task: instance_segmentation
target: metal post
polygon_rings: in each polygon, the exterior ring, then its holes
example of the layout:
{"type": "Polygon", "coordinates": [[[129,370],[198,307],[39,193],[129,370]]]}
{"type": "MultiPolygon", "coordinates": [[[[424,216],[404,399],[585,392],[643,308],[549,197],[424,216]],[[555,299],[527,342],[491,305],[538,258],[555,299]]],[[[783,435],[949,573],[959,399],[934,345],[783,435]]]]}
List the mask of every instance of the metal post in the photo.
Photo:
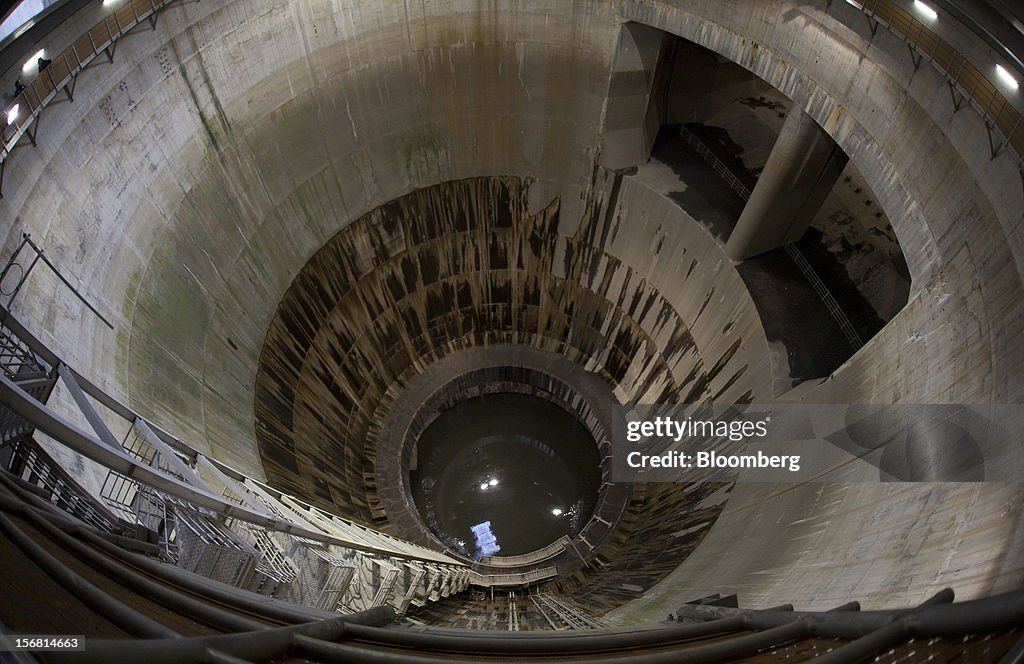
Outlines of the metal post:
{"type": "Polygon", "coordinates": [[[123,448],[82,390],[72,370],[66,364],[62,363],[58,365],[58,373],[68,389],[72,397],[98,437],[102,442],[115,451],[123,453],[123,448]]]}
{"type": "Polygon", "coordinates": [[[179,456],[161,439],[155,434],[146,421],[141,417],[137,417],[134,422],[134,426],[138,429],[143,437],[173,468],[177,472],[182,475],[184,480],[207,491],[212,491],[199,477],[195,470],[183,462],[179,456]]]}
{"type": "Polygon", "coordinates": [[[73,92],[77,81],[77,75],[72,75],[70,79],[69,83],[64,86],[64,91],[67,96],[70,104],[74,102],[73,92]]]}
{"type": "Polygon", "coordinates": [[[867,20],[872,36],[875,37],[877,33],[878,25],[878,20],[873,20],[871,16],[865,13],[865,17],[867,20]]]}
{"type": "Polygon", "coordinates": [[[916,51],[915,44],[908,40],[907,45],[910,52],[915,72],[919,69],[923,56],[922,54],[916,51]]]}
{"type": "Polygon", "coordinates": [[[61,281],[64,285],[68,287],[77,298],[84,304],[110,329],[114,329],[114,327],[96,308],[92,306],[66,278],[61,273],[56,267],[44,254],[43,250],[38,247],[31,239],[29,234],[23,234],[24,241],[35,250],[37,254],[61,281]]]}
{"type": "Polygon", "coordinates": [[[960,110],[965,99],[965,95],[957,95],[955,84],[952,79],[948,79],[947,81],[952,97],[954,109],[954,114],[960,110]]]}
{"type": "MultiPolygon", "coordinates": [[[[8,300],[7,306],[1,318],[0,316],[0,321],[6,319],[11,305],[34,267],[40,258],[37,255],[23,272],[18,284],[12,292],[8,300]]],[[[13,255],[11,261],[8,266],[4,271],[4,275],[10,267],[14,264],[14,259],[18,254],[24,245],[24,240],[23,243],[13,255]]]]}

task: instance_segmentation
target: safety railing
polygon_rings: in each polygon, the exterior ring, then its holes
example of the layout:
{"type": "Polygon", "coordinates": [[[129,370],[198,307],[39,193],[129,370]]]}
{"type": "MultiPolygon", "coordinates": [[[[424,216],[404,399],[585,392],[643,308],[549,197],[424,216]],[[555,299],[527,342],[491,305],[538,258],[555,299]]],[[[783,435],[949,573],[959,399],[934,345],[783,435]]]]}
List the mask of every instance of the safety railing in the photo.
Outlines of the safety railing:
{"type": "Polygon", "coordinates": [[[946,78],[952,95],[955,109],[959,110],[966,101],[983,117],[988,132],[992,159],[1009,146],[1017,156],[1018,167],[1024,165],[1024,128],[1021,115],[998,90],[995,85],[957,50],[905,10],[888,0],[858,0],[849,3],[865,14],[874,35],[879,24],[906,41],[916,69],[925,58],[946,78]]]}
{"type": "Polygon", "coordinates": [[[40,114],[52,100],[63,93],[72,102],[78,75],[100,55],[105,54],[112,62],[117,41],[144,21],[149,20],[155,29],[157,12],[174,0],[128,0],[123,5],[109,15],[49,61],[33,80],[17,93],[0,120],[4,124],[2,145],[0,149],[0,197],[2,197],[3,167],[9,155],[22,137],[27,136],[34,146],[36,140],[40,114]]]}
{"type": "Polygon", "coordinates": [[[80,487],[60,465],[35,441],[28,437],[24,437],[0,443],[0,468],[29,485],[34,486],[47,501],[93,527],[109,533],[118,533],[120,529],[117,516],[113,514],[80,487]]]}
{"type": "Polygon", "coordinates": [[[246,587],[251,591],[266,595],[274,595],[295,581],[298,575],[294,565],[277,544],[270,536],[265,529],[242,523],[233,525],[233,530],[243,536],[261,555],[252,578],[246,587]]]}
{"type": "Polygon", "coordinates": [[[680,125],[680,135],[711,167],[723,180],[733,190],[745,201],[749,200],[751,192],[721,160],[691,131],[684,125],[680,125]]]}
{"type": "Polygon", "coordinates": [[[525,572],[505,574],[484,574],[474,571],[469,572],[469,579],[473,584],[491,587],[498,587],[523,586],[557,577],[559,571],[554,567],[546,567],[540,569],[530,570],[525,572]]]}
{"type": "Polygon", "coordinates": [[[607,627],[606,624],[581,609],[566,602],[561,598],[549,593],[539,593],[531,596],[531,600],[541,614],[554,630],[577,630],[598,629],[607,627]]]}
{"type": "Polygon", "coordinates": [[[0,412],[25,423],[28,432],[36,429],[81,455],[108,468],[106,480],[93,498],[95,507],[87,513],[89,495],[55,463],[43,463],[30,433],[0,447],[0,458],[6,470],[43,489],[55,503],[109,533],[136,537],[158,545],[154,548],[166,562],[224,583],[327,610],[358,611],[384,601],[403,609],[412,601],[432,602],[466,588],[470,580],[467,565],[436,552],[337,517],[255,481],[194,451],[149,423],[79,376],[27,331],[9,314],[2,323],[12,344],[44,368],[53,366],[94,433],[75,427],[20,387],[16,379],[25,371],[0,372],[0,412]],[[111,414],[132,422],[122,440],[115,438],[107,423],[111,414]],[[56,479],[70,486],[72,492],[57,485],[56,479]],[[109,408],[103,416],[96,408],[109,408]]]}
{"type": "MultiPolygon", "coordinates": [[[[889,0],[847,0],[865,14],[874,33],[880,24],[906,40],[917,67],[924,57],[943,74],[949,83],[957,110],[965,100],[985,119],[993,159],[1008,146],[1018,157],[1018,166],[1024,167],[1024,128],[1021,115],[998,90],[995,85],[960,53],[910,14],[889,0]]],[[[112,62],[116,41],[144,21],[150,20],[154,26],[158,12],[174,0],[128,0],[125,4],[87,32],[53,59],[13,100],[4,113],[6,124],[0,149],[0,198],[3,194],[4,165],[15,145],[26,135],[35,145],[40,113],[55,98],[62,93],[72,101],[78,74],[98,56],[105,53],[112,62]]]]}
{"type": "Polygon", "coordinates": [[[466,589],[470,582],[485,586],[529,583],[556,575],[555,567],[527,575],[498,575],[476,574],[471,577],[467,563],[333,515],[261,483],[203,455],[147,421],[74,372],[9,314],[3,322],[17,341],[48,366],[53,366],[95,434],[75,427],[21,389],[15,381],[0,373],[0,411],[31,425],[72,450],[108,468],[107,479],[95,500],[114,522],[148,530],[166,560],[229,583],[275,596],[293,597],[313,606],[326,602],[350,611],[367,608],[383,594],[402,611],[410,603],[433,601],[466,589]],[[115,438],[104,420],[111,415],[132,422],[122,440],[115,438]],[[303,576],[305,570],[317,565],[322,568],[315,578],[303,576]],[[106,416],[101,416],[96,407],[106,408],[106,416]],[[329,600],[322,593],[330,587],[329,600]]]}
{"type": "Polygon", "coordinates": [[[510,591],[508,595],[508,605],[507,609],[508,613],[507,618],[507,631],[520,631],[519,611],[517,604],[517,600],[515,591],[510,591]]]}
{"type": "Polygon", "coordinates": [[[853,326],[837,301],[800,251],[794,244],[788,244],[783,247],[791,259],[805,277],[825,305],[830,316],[836,323],[854,350],[859,350],[863,345],[860,335],[853,326]]]}
{"type": "Polygon", "coordinates": [[[484,556],[479,559],[480,563],[495,567],[515,567],[543,562],[560,554],[568,547],[570,539],[566,536],[562,536],[546,546],[526,554],[510,556],[484,556]]]}

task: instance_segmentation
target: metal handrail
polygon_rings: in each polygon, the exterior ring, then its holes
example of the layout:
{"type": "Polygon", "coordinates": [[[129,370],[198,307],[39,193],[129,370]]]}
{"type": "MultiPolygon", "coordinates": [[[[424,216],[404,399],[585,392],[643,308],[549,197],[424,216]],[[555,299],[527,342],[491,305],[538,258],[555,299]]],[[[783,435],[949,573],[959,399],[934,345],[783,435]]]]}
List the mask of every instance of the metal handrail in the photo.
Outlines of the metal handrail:
{"type": "Polygon", "coordinates": [[[824,304],[830,315],[840,328],[855,351],[860,349],[863,345],[862,339],[832,294],[807,260],[794,244],[790,243],[783,246],[792,261],[796,264],[824,304]]]}
{"type": "Polygon", "coordinates": [[[567,547],[570,541],[568,536],[564,535],[546,546],[525,554],[509,556],[484,556],[479,559],[479,563],[497,567],[514,567],[543,562],[562,553],[567,547]]]}
{"type": "Polygon", "coordinates": [[[105,445],[93,433],[80,429],[43,404],[34,401],[12,380],[0,374],[0,403],[15,414],[69,448],[105,466],[137,486],[144,485],[160,493],[165,499],[182,501],[189,506],[212,511],[230,519],[313,543],[332,545],[369,554],[389,556],[400,562],[425,564],[432,569],[449,575],[458,591],[471,579],[476,585],[491,586],[524,585],[557,576],[557,568],[549,567],[524,574],[469,574],[469,561],[464,561],[377,531],[318,509],[312,505],[274,489],[204,455],[146,421],[105,392],[68,368],[59,357],[32,335],[0,306],[0,313],[6,314],[4,325],[43,361],[59,365],[82,386],[82,390],[113,413],[146,428],[148,442],[171,445],[167,452],[175,456],[180,453],[184,460],[205,461],[226,479],[266,493],[277,504],[268,511],[248,501],[237,501],[216,493],[203,483],[194,483],[159,461],[164,454],[133,454],[120,443],[115,449],[105,445]]]}
{"type": "Polygon", "coordinates": [[[680,125],[679,133],[687,142],[737,194],[743,201],[748,201],[752,193],[721,160],[691,131],[684,125],[680,125]]]}
{"type": "Polygon", "coordinates": [[[558,571],[556,567],[547,567],[523,572],[500,574],[484,574],[471,569],[469,573],[469,579],[476,585],[494,587],[527,585],[558,576],[558,571]]]}
{"type": "MultiPolygon", "coordinates": [[[[237,504],[212,492],[206,486],[197,486],[134,457],[123,449],[115,450],[105,446],[91,433],[80,429],[28,395],[10,378],[0,374],[0,402],[13,412],[63,444],[96,462],[165,493],[232,518],[279,532],[369,553],[396,555],[416,560],[459,566],[467,564],[421,547],[411,550],[406,542],[389,537],[383,539],[407,544],[400,553],[392,548],[335,536],[314,528],[303,519],[297,523],[237,504]]],[[[65,366],[63,360],[32,335],[5,308],[0,307],[4,325],[28,349],[48,364],[65,366]]],[[[81,382],[85,392],[117,415],[133,422],[142,419],[138,414],[122,405],[101,389],[90,383],[68,368],[69,372],[81,382]]],[[[173,448],[189,458],[200,456],[196,450],[176,438],[171,438],[173,448]]],[[[230,476],[251,480],[235,470],[207,457],[203,457],[222,472],[230,471],[230,476]]],[[[161,429],[148,422],[146,426],[162,434],[161,429]]]]}
{"type": "Polygon", "coordinates": [[[889,0],[858,0],[849,4],[860,10],[868,19],[874,33],[876,24],[880,24],[905,40],[912,53],[927,59],[947,80],[954,95],[954,105],[958,111],[963,101],[967,101],[984,118],[988,132],[993,160],[1003,148],[1010,147],[1018,157],[1018,165],[1024,165],[1024,123],[1021,115],[998,90],[995,85],[957,50],[906,11],[889,0]],[[1002,137],[999,141],[992,140],[992,131],[1002,137]],[[962,96],[957,101],[956,92],[962,96]]]}
{"type": "Polygon", "coordinates": [[[34,142],[34,135],[29,131],[43,109],[63,90],[72,99],[74,84],[78,74],[98,56],[105,52],[112,58],[112,50],[118,40],[144,20],[154,17],[158,11],[174,0],[129,0],[125,4],[109,15],[56,56],[44,70],[16,96],[5,112],[5,116],[15,105],[19,106],[18,117],[7,127],[0,148],[0,162],[5,161],[19,140],[27,133],[34,142]]]}

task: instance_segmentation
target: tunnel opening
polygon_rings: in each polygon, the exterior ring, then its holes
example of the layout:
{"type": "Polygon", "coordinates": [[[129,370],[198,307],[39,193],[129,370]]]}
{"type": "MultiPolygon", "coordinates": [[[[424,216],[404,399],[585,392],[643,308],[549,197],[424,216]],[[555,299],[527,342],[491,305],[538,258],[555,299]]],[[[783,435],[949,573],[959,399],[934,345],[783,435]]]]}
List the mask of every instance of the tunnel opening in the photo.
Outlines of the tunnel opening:
{"type": "MultiPolygon", "coordinates": [[[[651,486],[610,481],[612,407],[625,403],[721,401],[749,403],[770,384],[770,364],[752,305],[735,274],[719,270],[721,250],[650,190],[599,169],[579,227],[565,234],[559,197],[537,210],[530,202],[532,181],[513,177],[490,177],[448,182],[415,191],[369,212],[336,234],[299,271],[280,304],[263,343],[255,391],[256,434],[268,477],[307,500],[402,538],[488,567],[492,573],[540,573],[557,577],[607,609],[654,585],[692,551],[724,508],[731,487],[651,486]],[[434,459],[421,439],[431,424],[449,414],[455,430],[466,424],[459,408],[482,396],[488,405],[480,419],[495,420],[493,398],[510,395],[540,398],[540,407],[562,411],[587,440],[576,447],[588,469],[551,462],[571,453],[555,449],[548,414],[538,418],[532,429],[515,431],[511,421],[529,418],[509,413],[498,426],[507,435],[491,448],[511,447],[519,457],[531,447],[538,458],[521,461],[535,476],[522,478],[536,499],[534,515],[518,514],[520,528],[537,531],[540,518],[554,527],[537,539],[502,534],[500,520],[482,515],[457,491],[423,495],[420,471],[434,459]],[[488,523],[501,549],[478,547],[473,527],[488,523]],[[676,267],[668,270],[650,259],[653,251],[676,267]],[[692,336],[690,320],[699,325],[700,337],[692,336]],[[551,474],[534,486],[541,470],[551,474]]],[[[424,473],[434,479],[448,472],[455,488],[478,494],[483,509],[492,496],[523,511],[524,500],[503,498],[506,479],[471,455],[465,468],[445,463],[424,473]]]]}
{"type": "MultiPolygon", "coordinates": [[[[90,334],[99,326],[68,316],[67,301],[35,286],[22,311],[34,327],[104,385],[204,450],[363,523],[398,530],[401,515],[380,501],[378,468],[399,465],[370,441],[416,375],[461,351],[503,345],[554,352],[605,381],[621,403],[691,397],[729,403],[773,394],[764,389],[761,326],[775,339],[793,309],[765,305],[765,296],[792,288],[802,275],[763,281],[760,317],[739,316],[729,276],[747,277],[761,255],[746,257],[737,268],[691,238],[641,190],[660,182],[642,165],[602,184],[587,179],[600,152],[607,69],[623,20],[654,21],[744,62],[805,105],[809,97],[816,121],[830,128],[829,107],[844,111],[836,139],[857,155],[877,191],[859,190],[855,177],[839,180],[870,209],[876,195],[887,201],[917,279],[914,302],[873,345],[823,382],[789,396],[808,400],[1005,402],[1018,398],[1019,247],[1012,230],[1020,206],[999,128],[1003,116],[978,108],[984,127],[968,108],[971,92],[923,65],[931,43],[947,46],[928,29],[920,44],[880,24],[859,3],[758,4],[752,20],[734,7],[714,3],[577,4],[558,13],[546,5],[500,7],[476,14],[434,3],[411,15],[409,8],[271,4],[265,12],[240,3],[190,5],[162,20],[153,41],[118,50],[117,65],[88,68],[76,104],[52,104],[37,150],[16,151],[7,185],[12,228],[41,234],[86,291],[116,316],[118,337],[90,334]],[[260,345],[276,306],[293,275],[334,232],[381,204],[389,212],[362,226],[333,257],[346,279],[311,280],[310,306],[284,307],[265,348],[260,345]],[[566,204],[560,221],[529,222],[519,205],[522,182],[495,194],[447,181],[495,173],[546,178],[546,195],[531,196],[530,214],[560,195],[566,204]],[[406,243],[383,231],[392,210],[409,209],[406,243]],[[266,378],[259,387],[256,448],[250,407],[257,355],[266,378]],[[459,201],[435,225],[425,200],[459,201]],[[273,59],[252,48],[253,43],[274,43],[273,59]]],[[[907,606],[949,582],[971,595],[992,593],[1018,581],[1019,490],[992,486],[726,488],[634,487],[608,546],[598,521],[586,536],[599,549],[587,571],[563,571],[558,588],[604,611],[622,601],[642,600],[614,617],[630,625],[712,592],[740,590],[743,606],[837,605],[855,597],[887,606],[907,606]],[[677,574],[655,592],[648,591],[713,524],[726,499],[731,503],[701,548],[677,574]]],[[[751,163],[754,145],[721,117],[669,114],[685,101],[671,97],[651,134],[655,169],[689,146],[663,144],[686,127],[740,180],[760,181],[764,167],[751,163]]],[[[852,261],[811,255],[813,247],[861,260],[860,239],[843,235],[833,244],[814,221],[796,245],[816,270],[827,263],[862,294],[882,321],[902,308],[899,288],[863,288],[852,261]]],[[[913,444],[880,459],[895,478],[941,480],[913,444]]],[[[728,108],[785,120],[787,109],[768,93],[746,92],[728,108]]],[[[843,339],[801,316],[793,327],[813,331],[793,348],[842,347],[843,339]]],[[[988,68],[944,14],[937,29],[988,68]]],[[[368,562],[365,587],[383,589],[391,575],[379,562],[368,562]]],[[[665,200],[681,204],[712,188],[712,176],[665,200]]],[[[56,67],[30,91],[62,93],[56,67]]],[[[801,371],[791,362],[791,383],[829,370],[820,364],[801,371]]],[[[37,125],[19,121],[12,129],[35,145],[37,125]]],[[[719,240],[725,244],[743,210],[727,219],[719,240]]],[[[969,444],[954,432],[919,432],[969,444]]]]}
{"type": "Polygon", "coordinates": [[[600,480],[600,461],[595,441],[580,421],[562,408],[536,395],[502,392],[466,399],[437,416],[416,440],[415,465],[410,468],[410,482],[416,507],[429,528],[453,550],[477,560],[484,556],[525,554],[542,548],[561,538],[576,536],[592,515],[600,480]]]}
{"type": "MultiPolygon", "coordinates": [[[[407,488],[405,494],[426,530],[445,548],[468,558],[489,563],[496,557],[525,556],[522,560],[542,559],[564,547],[588,525],[595,512],[607,520],[615,519],[615,500],[607,501],[607,487],[601,480],[611,472],[607,457],[602,458],[598,442],[607,440],[607,416],[595,403],[612,397],[584,381],[557,368],[540,369],[521,365],[496,365],[464,373],[438,387],[433,382],[411,388],[396,405],[401,412],[407,403],[422,402],[408,424],[393,415],[384,421],[379,447],[390,448],[395,437],[401,437],[402,480],[407,488]]],[[[520,352],[514,348],[507,348],[510,358],[520,352]]],[[[382,485],[392,481],[381,476],[382,485]]]]}
{"type": "Polygon", "coordinates": [[[606,165],[635,172],[633,176],[676,203],[722,244],[754,299],[773,350],[790,375],[779,380],[778,391],[832,373],[881,330],[909,301],[911,278],[903,250],[886,213],[860,171],[826,131],[787,96],[743,66],[699,44],[646,25],[630,23],[622,27],[610,91],[604,157],[606,165]]]}

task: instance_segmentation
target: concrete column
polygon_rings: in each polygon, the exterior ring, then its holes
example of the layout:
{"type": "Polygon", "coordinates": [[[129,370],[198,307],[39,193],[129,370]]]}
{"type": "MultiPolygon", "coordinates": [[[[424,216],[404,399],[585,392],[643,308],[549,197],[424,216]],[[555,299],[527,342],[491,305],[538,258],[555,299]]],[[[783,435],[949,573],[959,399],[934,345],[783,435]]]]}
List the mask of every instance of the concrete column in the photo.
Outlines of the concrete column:
{"type": "Polygon", "coordinates": [[[726,244],[726,252],[732,260],[740,261],[800,239],[831,190],[849,159],[829,136],[802,110],[792,107],[752,194],[726,244]]]}
{"type": "Polygon", "coordinates": [[[636,166],[647,162],[659,129],[663,121],[663,103],[666,84],[667,67],[660,66],[670,52],[674,38],[661,30],[636,23],[625,23],[621,29],[608,96],[601,156],[601,165],[613,170],[636,166]]]}

